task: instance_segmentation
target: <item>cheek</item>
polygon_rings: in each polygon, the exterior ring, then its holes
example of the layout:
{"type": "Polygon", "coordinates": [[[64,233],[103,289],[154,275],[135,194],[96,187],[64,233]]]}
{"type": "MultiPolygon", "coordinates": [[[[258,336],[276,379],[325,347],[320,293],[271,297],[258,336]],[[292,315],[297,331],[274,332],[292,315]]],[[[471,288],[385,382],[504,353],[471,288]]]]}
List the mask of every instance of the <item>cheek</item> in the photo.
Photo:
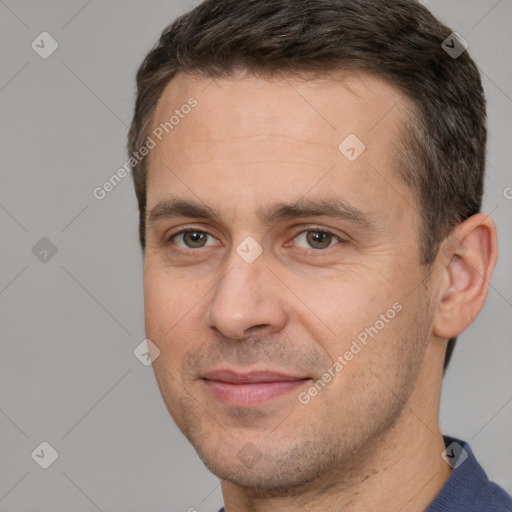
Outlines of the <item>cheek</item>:
{"type": "Polygon", "coordinates": [[[187,352],[195,347],[201,338],[197,332],[204,306],[205,295],[208,291],[198,283],[187,281],[161,269],[148,269],[144,273],[144,305],[145,327],[146,336],[158,346],[161,352],[161,357],[167,368],[178,368],[187,352]],[[196,332],[196,336],[191,335],[196,332]]]}
{"type": "Polygon", "coordinates": [[[159,272],[145,269],[144,276],[144,309],[146,336],[154,341],[162,349],[166,339],[172,337],[173,332],[180,328],[180,321],[186,314],[188,301],[183,290],[172,277],[164,272],[159,272]]]}
{"type": "Polygon", "coordinates": [[[350,374],[358,368],[366,368],[370,363],[377,366],[388,365],[390,360],[396,360],[401,350],[401,339],[410,326],[411,309],[415,309],[410,302],[405,303],[403,290],[394,282],[381,275],[373,281],[358,279],[350,280],[339,286],[331,286],[328,293],[309,295],[308,304],[318,318],[314,323],[319,327],[309,329],[314,335],[316,342],[320,343],[333,361],[342,356],[351,368],[350,374]]]}
{"type": "Polygon", "coordinates": [[[315,305],[311,308],[317,311],[320,318],[341,341],[357,334],[375,320],[381,312],[392,304],[387,304],[387,293],[382,293],[383,291],[360,282],[353,282],[331,287],[329,291],[315,295],[315,305]]]}
{"type": "Polygon", "coordinates": [[[156,335],[165,323],[169,321],[169,312],[173,312],[172,303],[172,294],[169,293],[169,288],[162,279],[158,279],[151,271],[144,271],[144,309],[146,333],[147,337],[156,341],[156,335]]]}

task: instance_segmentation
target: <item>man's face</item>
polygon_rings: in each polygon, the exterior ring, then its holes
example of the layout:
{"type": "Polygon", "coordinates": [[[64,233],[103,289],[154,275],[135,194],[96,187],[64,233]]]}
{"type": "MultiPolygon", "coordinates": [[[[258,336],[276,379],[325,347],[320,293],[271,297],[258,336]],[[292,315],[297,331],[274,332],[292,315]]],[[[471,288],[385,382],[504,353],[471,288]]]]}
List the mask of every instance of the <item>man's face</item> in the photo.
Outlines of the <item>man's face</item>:
{"type": "Polygon", "coordinates": [[[261,79],[250,77],[210,81],[179,74],[167,87],[157,106],[152,128],[166,122],[192,96],[198,104],[176,124],[148,155],[147,224],[144,275],[146,335],[162,352],[152,365],[169,413],[208,467],[221,478],[263,489],[279,489],[306,483],[336,467],[353,467],[356,453],[364,453],[394,424],[416,385],[429,340],[433,312],[418,247],[420,220],[416,197],[397,177],[395,156],[405,101],[392,86],[367,74],[349,75],[335,82],[261,79]],[[176,208],[176,201],[194,203],[216,215],[206,218],[202,212],[176,208]],[[336,215],[320,202],[338,207],[336,215]]]}

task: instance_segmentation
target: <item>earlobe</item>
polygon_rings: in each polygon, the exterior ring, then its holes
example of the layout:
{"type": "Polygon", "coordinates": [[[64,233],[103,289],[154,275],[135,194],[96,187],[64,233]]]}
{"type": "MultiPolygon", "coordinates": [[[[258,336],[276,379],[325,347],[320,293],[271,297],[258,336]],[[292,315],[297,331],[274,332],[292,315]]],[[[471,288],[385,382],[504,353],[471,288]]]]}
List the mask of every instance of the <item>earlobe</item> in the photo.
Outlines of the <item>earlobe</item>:
{"type": "Polygon", "coordinates": [[[484,305],[497,258],[497,247],[496,228],[492,218],[482,214],[477,214],[467,219],[456,227],[448,239],[444,242],[438,255],[436,264],[441,265],[443,273],[443,281],[440,292],[440,297],[433,326],[435,334],[440,337],[449,338],[457,336],[472,323],[484,305]]]}

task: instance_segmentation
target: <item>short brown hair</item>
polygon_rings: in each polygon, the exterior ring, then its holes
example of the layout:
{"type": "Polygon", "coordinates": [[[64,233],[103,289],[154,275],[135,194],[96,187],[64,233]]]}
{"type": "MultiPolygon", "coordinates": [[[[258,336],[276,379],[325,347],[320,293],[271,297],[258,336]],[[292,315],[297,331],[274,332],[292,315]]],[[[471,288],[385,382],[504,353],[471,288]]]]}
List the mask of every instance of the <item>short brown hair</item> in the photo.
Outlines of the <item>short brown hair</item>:
{"type": "MultiPolygon", "coordinates": [[[[484,94],[478,69],[466,51],[454,59],[441,45],[452,31],[415,0],[206,0],[195,8],[177,19],[164,30],[158,42],[145,58],[137,73],[137,96],[134,114],[129,133],[128,150],[131,155],[144,144],[149,133],[156,105],[164,89],[177,73],[184,72],[211,78],[232,76],[238,70],[259,76],[271,76],[281,73],[327,75],[334,70],[364,70],[388,80],[411,101],[415,111],[409,118],[399,149],[400,160],[398,172],[418,197],[422,226],[419,234],[420,256],[423,264],[432,265],[442,242],[457,224],[480,211],[483,189],[487,132],[484,94]]],[[[145,243],[146,187],[146,157],[131,166],[140,213],[139,234],[143,250],[145,243]]],[[[444,370],[449,362],[457,338],[450,338],[445,357],[444,370]]]]}

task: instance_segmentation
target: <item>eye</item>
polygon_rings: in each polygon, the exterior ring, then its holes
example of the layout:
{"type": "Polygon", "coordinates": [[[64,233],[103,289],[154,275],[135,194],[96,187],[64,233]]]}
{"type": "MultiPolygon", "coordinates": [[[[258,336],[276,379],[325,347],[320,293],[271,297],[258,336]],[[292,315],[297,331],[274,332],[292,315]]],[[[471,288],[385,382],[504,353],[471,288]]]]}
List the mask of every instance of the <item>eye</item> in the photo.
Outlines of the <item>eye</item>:
{"type": "Polygon", "coordinates": [[[192,229],[193,230],[188,230],[183,230],[176,233],[169,237],[168,241],[185,250],[202,248],[211,245],[216,245],[215,241],[209,244],[207,242],[207,238],[212,236],[206,232],[198,230],[192,229]]]}
{"type": "Polygon", "coordinates": [[[294,240],[299,240],[304,243],[309,244],[300,246],[309,249],[307,248],[312,248],[316,250],[329,248],[335,245],[336,241],[343,242],[344,240],[330,232],[322,229],[311,229],[300,232],[294,238],[294,240]]]}

